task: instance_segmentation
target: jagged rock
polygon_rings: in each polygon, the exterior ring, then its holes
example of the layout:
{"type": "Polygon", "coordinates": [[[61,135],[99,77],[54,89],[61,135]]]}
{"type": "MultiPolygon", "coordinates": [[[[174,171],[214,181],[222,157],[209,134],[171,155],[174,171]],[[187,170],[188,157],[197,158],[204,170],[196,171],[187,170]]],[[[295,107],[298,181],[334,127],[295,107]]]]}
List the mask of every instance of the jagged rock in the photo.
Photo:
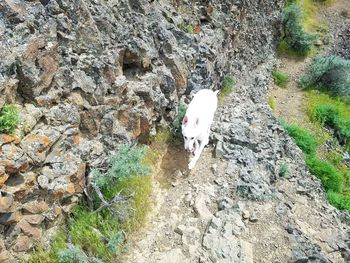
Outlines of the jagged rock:
{"type": "Polygon", "coordinates": [[[40,240],[42,236],[42,232],[41,228],[35,227],[33,226],[26,220],[22,217],[22,218],[17,225],[22,231],[24,234],[32,238],[36,241],[40,241],[40,240]]]}
{"type": "Polygon", "coordinates": [[[63,155],[60,150],[62,149],[58,147],[53,150],[53,152],[47,157],[45,162],[47,165],[42,168],[41,173],[38,177],[38,182],[40,187],[47,190],[54,195],[60,197],[66,197],[75,194],[83,192],[85,184],[85,171],[86,165],[82,161],[82,160],[71,153],[63,155]]]}
{"type": "Polygon", "coordinates": [[[80,115],[77,109],[77,108],[70,104],[61,104],[57,106],[54,106],[45,112],[44,115],[47,122],[50,126],[70,125],[75,126],[79,126],[80,122],[80,115]]]}
{"type": "Polygon", "coordinates": [[[0,192],[0,213],[5,213],[10,212],[10,209],[14,201],[13,196],[11,195],[3,195],[5,194],[0,192]]]}
{"type": "Polygon", "coordinates": [[[3,263],[9,263],[10,261],[10,252],[6,250],[1,251],[0,249],[0,262],[3,263]]]}
{"type": "Polygon", "coordinates": [[[5,144],[7,144],[13,142],[16,144],[18,144],[20,142],[20,138],[19,137],[15,135],[5,134],[0,134],[0,147],[5,144]]]}
{"type": "Polygon", "coordinates": [[[36,174],[32,172],[27,172],[25,173],[17,174],[12,177],[14,178],[11,178],[13,185],[3,185],[2,189],[8,193],[10,193],[14,196],[19,199],[22,199],[34,192],[37,189],[36,184],[36,174]]]}
{"type": "Polygon", "coordinates": [[[0,166],[0,186],[1,186],[6,182],[9,177],[9,175],[5,173],[5,167],[1,165],[0,166]]]}
{"type": "Polygon", "coordinates": [[[24,220],[31,224],[32,225],[37,225],[41,224],[42,221],[43,223],[44,217],[43,215],[23,215],[22,218],[22,220],[24,220]]]}
{"type": "Polygon", "coordinates": [[[19,252],[27,251],[32,248],[34,244],[32,239],[27,236],[21,234],[21,235],[18,236],[13,247],[14,251],[19,252]]]}
{"type": "Polygon", "coordinates": [[[25,211],[32,214],[40,214],[45,212],[48,211],[49,208],[47,203],[44,201],[39,201],[35,200],[35,201],[28,202],[23,205],[22,208],[25,211]]]}
{"type": "Polygon", "coordinates": [[[40,164],[44,162],[45,158],[51,147],[59,138],[62,134],[56,129],[49,126],[36,130],[35,130],[28,134],[21,142],[21,147],[30,157],[36,164],[40,164]]]}
{"type": "Polygon", "coordinates": [[[41,109],[36,107],[32,104],[26,103],[28,104],[25,104],[23,109],[20,112],[20,116],[19,116],[21,121],[20,128],[21,129],[26,133],[30,132],[35,126],[38,122],[42,116],[43,114],[41,109]]]}
{"type": "Polygon", "coordinates": [[[6,213],[1,213],[0,216],[0,224],[7,225],[8,225],[19,222],[21,215],[18,210],[14,212],[6,213]]]}
{"type": "Polygon", "coordinates": [[[25,172],[29,167],[30,161],[26,154],[22,149],[18,147],[13,144],[6,144],[0,147],[2,148],[0,149],[2,153],[0,156],[0,164],[6,169],[4,169],[6,173],[10,175],[19,172],[25,172]]]}
{"type": "Polygon", "coordinates": [[[212,214],[208,208],[206,204],[210,200],[208,195],[204,194],[205,193],[200,192],[196,198],[194,204],[194,209],[198,216],[199,217],[204,220],[207,221],[209,221],[213,215],[212,214]]]}

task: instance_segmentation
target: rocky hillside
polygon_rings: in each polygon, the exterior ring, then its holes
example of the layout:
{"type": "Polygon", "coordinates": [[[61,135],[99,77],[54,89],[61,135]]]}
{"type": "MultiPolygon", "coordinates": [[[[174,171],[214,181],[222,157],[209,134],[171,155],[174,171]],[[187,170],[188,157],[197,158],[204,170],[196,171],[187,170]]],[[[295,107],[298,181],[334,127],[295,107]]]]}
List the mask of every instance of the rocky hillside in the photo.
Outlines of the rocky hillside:
{"type": "MultiPolygon", "coordinates": [[[[280,129],[265,103],[265,95],[272,67],[275,63],[274,52],[279,36],[281,9],[284,1],[229,0],[194,1],[148,0],[33,0],[29,1],[3,0],[0,4],[0,108],[6,104],[17,104],[20,108],[21,125],[15,135],[0,134],[0,262],[15,260],[31,250],[38,243],[54,232],[65,215],[83,194],[89,172],[93,168],[105,167],[110,153],[119,143],[139,139],[156,132],[157,127],[167,125],[176,116],[179,103],[193,90],[204,88],[219,89],[225,75],[233,75],[238,81],[237,92],[221,111],[220,116],[213,128],[217,154],[230,160],[225,176],[219,177],[220,198],[226,198],[214,219],[209,215],[211,222],[202,234],[206,249],[201,262],[209,262],[225,258],[230,262],[239,258],[239,254],[226,256],[243,245],[234,241],[234,236],[243,233],[249,240],[249,233],[241,231],[243,227],[240,217],[243,207],[232,204],[236,190],[253,212],[255,205],[264,204],[265,212],[277,211],[274,220],[265,224],[279,222],[278,227],[290,240],[297,263],[312,260],[318,262],[343,262],[347,256],[346,226],[339,222],[337,213],[325,202],[321,185],[308,174],[299,151],[280,129]],[[289,180],[281,182],[277,180],[278,167],[284,158],[293,166],[289,180]],[[332,241],[322,241],[317,228],[309,230],[303,219],[322,223],[332,241]],[[288,194],[290,190],[303,197],[299,207],[288,194]],[[223,248],[214,245],[215,233],[222,236],[223,248]],[[235,226],[224,223],[233,221],[235,226]],[[249,200],[260,200],[254,204],[249,200]],[[317,214],[317,220],[310,219],[317,214]]],[[[260,240],[261,252],[265,241],[260,240]]],[[[205,197],[199,201],[201,207],[205,197]]]]}

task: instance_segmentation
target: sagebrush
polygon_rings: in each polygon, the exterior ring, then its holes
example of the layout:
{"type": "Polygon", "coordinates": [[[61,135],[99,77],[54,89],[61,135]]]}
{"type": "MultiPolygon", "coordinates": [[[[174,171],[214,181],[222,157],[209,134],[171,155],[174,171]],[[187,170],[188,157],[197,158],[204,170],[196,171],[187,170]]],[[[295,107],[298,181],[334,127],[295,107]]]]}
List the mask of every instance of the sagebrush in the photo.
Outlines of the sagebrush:
{"type": "Polygon", "coordinates": [[[343,96],[350,96],[350,60],[344,59],[340,57],[336,56],[319,56],[313,60],[307,73],[302,77],[300,81],[300,85],[304,88],[313,86],[319,89],[326,90],[334,95],[343,96]]]}
{"type": "Polygon", "coordinates": [[[316,38],[313,34],[306,32],[303,27],[303,14],[301,9],[298,3],[293,3],[283,9],[282,18],[282,24],[283,32],[282,39],[287,43],[288,47],[301,55],[307,55],[312,48],[314,42],[316,38]]]}

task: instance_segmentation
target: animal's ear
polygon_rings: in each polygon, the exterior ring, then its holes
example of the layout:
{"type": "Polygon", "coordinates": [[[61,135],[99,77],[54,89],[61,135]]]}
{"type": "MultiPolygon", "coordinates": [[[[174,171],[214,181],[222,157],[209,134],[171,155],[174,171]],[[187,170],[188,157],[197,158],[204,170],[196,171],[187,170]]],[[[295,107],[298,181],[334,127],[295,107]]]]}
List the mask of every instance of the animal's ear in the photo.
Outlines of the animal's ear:
{"type": "Polygon", "coordinates": [[[182,123],[185,125],[185,123],[186,125],[188,121],[188,117],[186,115],[183,119],[182,123]]]}
{"type": "Polygon", "coordinates": [[[197,118],[195,123],[196,123],[197,126],[199,123],[199,118],[197,118]]]}

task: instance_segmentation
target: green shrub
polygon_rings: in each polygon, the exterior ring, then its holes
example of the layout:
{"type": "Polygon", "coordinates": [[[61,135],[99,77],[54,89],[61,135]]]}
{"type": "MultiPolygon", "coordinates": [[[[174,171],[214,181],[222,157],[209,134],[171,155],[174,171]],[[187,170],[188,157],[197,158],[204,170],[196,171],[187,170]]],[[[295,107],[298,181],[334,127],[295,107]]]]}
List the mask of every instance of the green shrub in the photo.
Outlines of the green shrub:
{"type": "Polygon", "coordinates": [[[125,144],[121,144],[118,148],[117,152],[111,156],[110,162],[110,166],[106,174],[102,174],[98,171],[94,170],[93,175],[94,179],[99,187],[104,191],[109,191],[109,188],[113,188],[116,183],[120,179],[124,177],[130,177],[136,175],[148,175],[149,171],[148,167],[141,162],[145,156],[145,147],[137,147],[135,146],[131,147],[125,144]]]}
{"type": "Polygon", "coordinates": [[[273,71],[272,73],[273,79],[275,84],[280,87],[285,88],[287,83],[289,80],[289,78],[287,74],[280,71],[273,71]]]}
{"type": "Polygon", "coordinates": [[[342,174],[338,172],[336,168],[331,164],[328,162],[320,160],[315,157],[306,157],[306,162],[310,170],[310,172],[316,176],[321,179],[322,183],[326,190],[327,191],[340,192],[341,190],[342,185],[343,181],[342,174]]]}
{"type": "Polygon", "coordinates": [[[67,249],[63,250],[58,253],[58,259],[59,263],[88,263],[88,258],[84,252],[79,248],[72,245],[70,245],[67,249]]]}
{"type": "Polygon", "coordinates": [[[322,104],[322,105],[317,106],[314,110],[312,117],[312,119],[313,119],[319,122],[323,125],[326,125],[324,124],[334,127],[339,121],[339,112],[337,108],[333,105],[326,104],[322,104]]]}
{"type": "Polygon", "coordinates": [[[350,138],[350,119],[345,118],[341,116],[340,111],[336,106],[337,105],[325,104],[318,104],[312,111],[312,113],[311,118],[319,122],[323,125],[327,125],[335,130],[335,134],[337,138],[341,144],[345,144],[348,138],[350,138]]]}
{"type": "Polygon", "coordinates": [[[282,122],[282,126],[285,128],[288,133],[294,140],[298,146],[305,154],[310,155],[315,155],[317,146],[317,142],[311,133],[307,131],[307,130],[297,126],[297,125],[285,123],[286,122],[282,122]]]}
{"type": "Polygon", "coordinates": [[[233,90],[235,83],[235,79],[232,77],[227,75],[227,76],[224,77],[221,90],[220,91],[220,96],[223,97],[224,97],[230,94],[233,90]]]}
{"type": "Polygon", "coordinates": [[[14,105],[4,105],[0,110],[0,132],[9,133],[13,133],[19,123],[19,112],[18,108],[14,105]]]}
{"type": "Polygon", "coordinates": [[[303,15],[301,9],[297,3],[292,3],[283,10],[282,18],[283,32],[283,40],[285,41],[289,48],[295,51],[301,55],[307,55],[310,50],[312,49],[314,40],[315,40],[315,36],[303,30],[303,15]]]}
{"type": "Polygon", "coordinates": [[[279,167],[279,176],[284,177],[288,175],[289,169],[287,164],[286,163],[282,163],[279,167]]]}
{"type": "Polygon", "coordinates": [[[343,59],[337,56],[321,56],[315,58],[312,62],[309,69],[307,74],[302,77],[300,81],[300,85],[305,88],[307,87],[314,86],[320,89],[324,89],[333,94],[333,95],[344,96],[350,96],[350,60],[343,59]]]}
{"type": "Polygon", "coordinates": [[[327,197],[330,203],[337,208],[340,209],[345,210],[343,209],[350,211],[350,196],[335,192],[331,191],[328,191],[327,193],[327,197]]]}

